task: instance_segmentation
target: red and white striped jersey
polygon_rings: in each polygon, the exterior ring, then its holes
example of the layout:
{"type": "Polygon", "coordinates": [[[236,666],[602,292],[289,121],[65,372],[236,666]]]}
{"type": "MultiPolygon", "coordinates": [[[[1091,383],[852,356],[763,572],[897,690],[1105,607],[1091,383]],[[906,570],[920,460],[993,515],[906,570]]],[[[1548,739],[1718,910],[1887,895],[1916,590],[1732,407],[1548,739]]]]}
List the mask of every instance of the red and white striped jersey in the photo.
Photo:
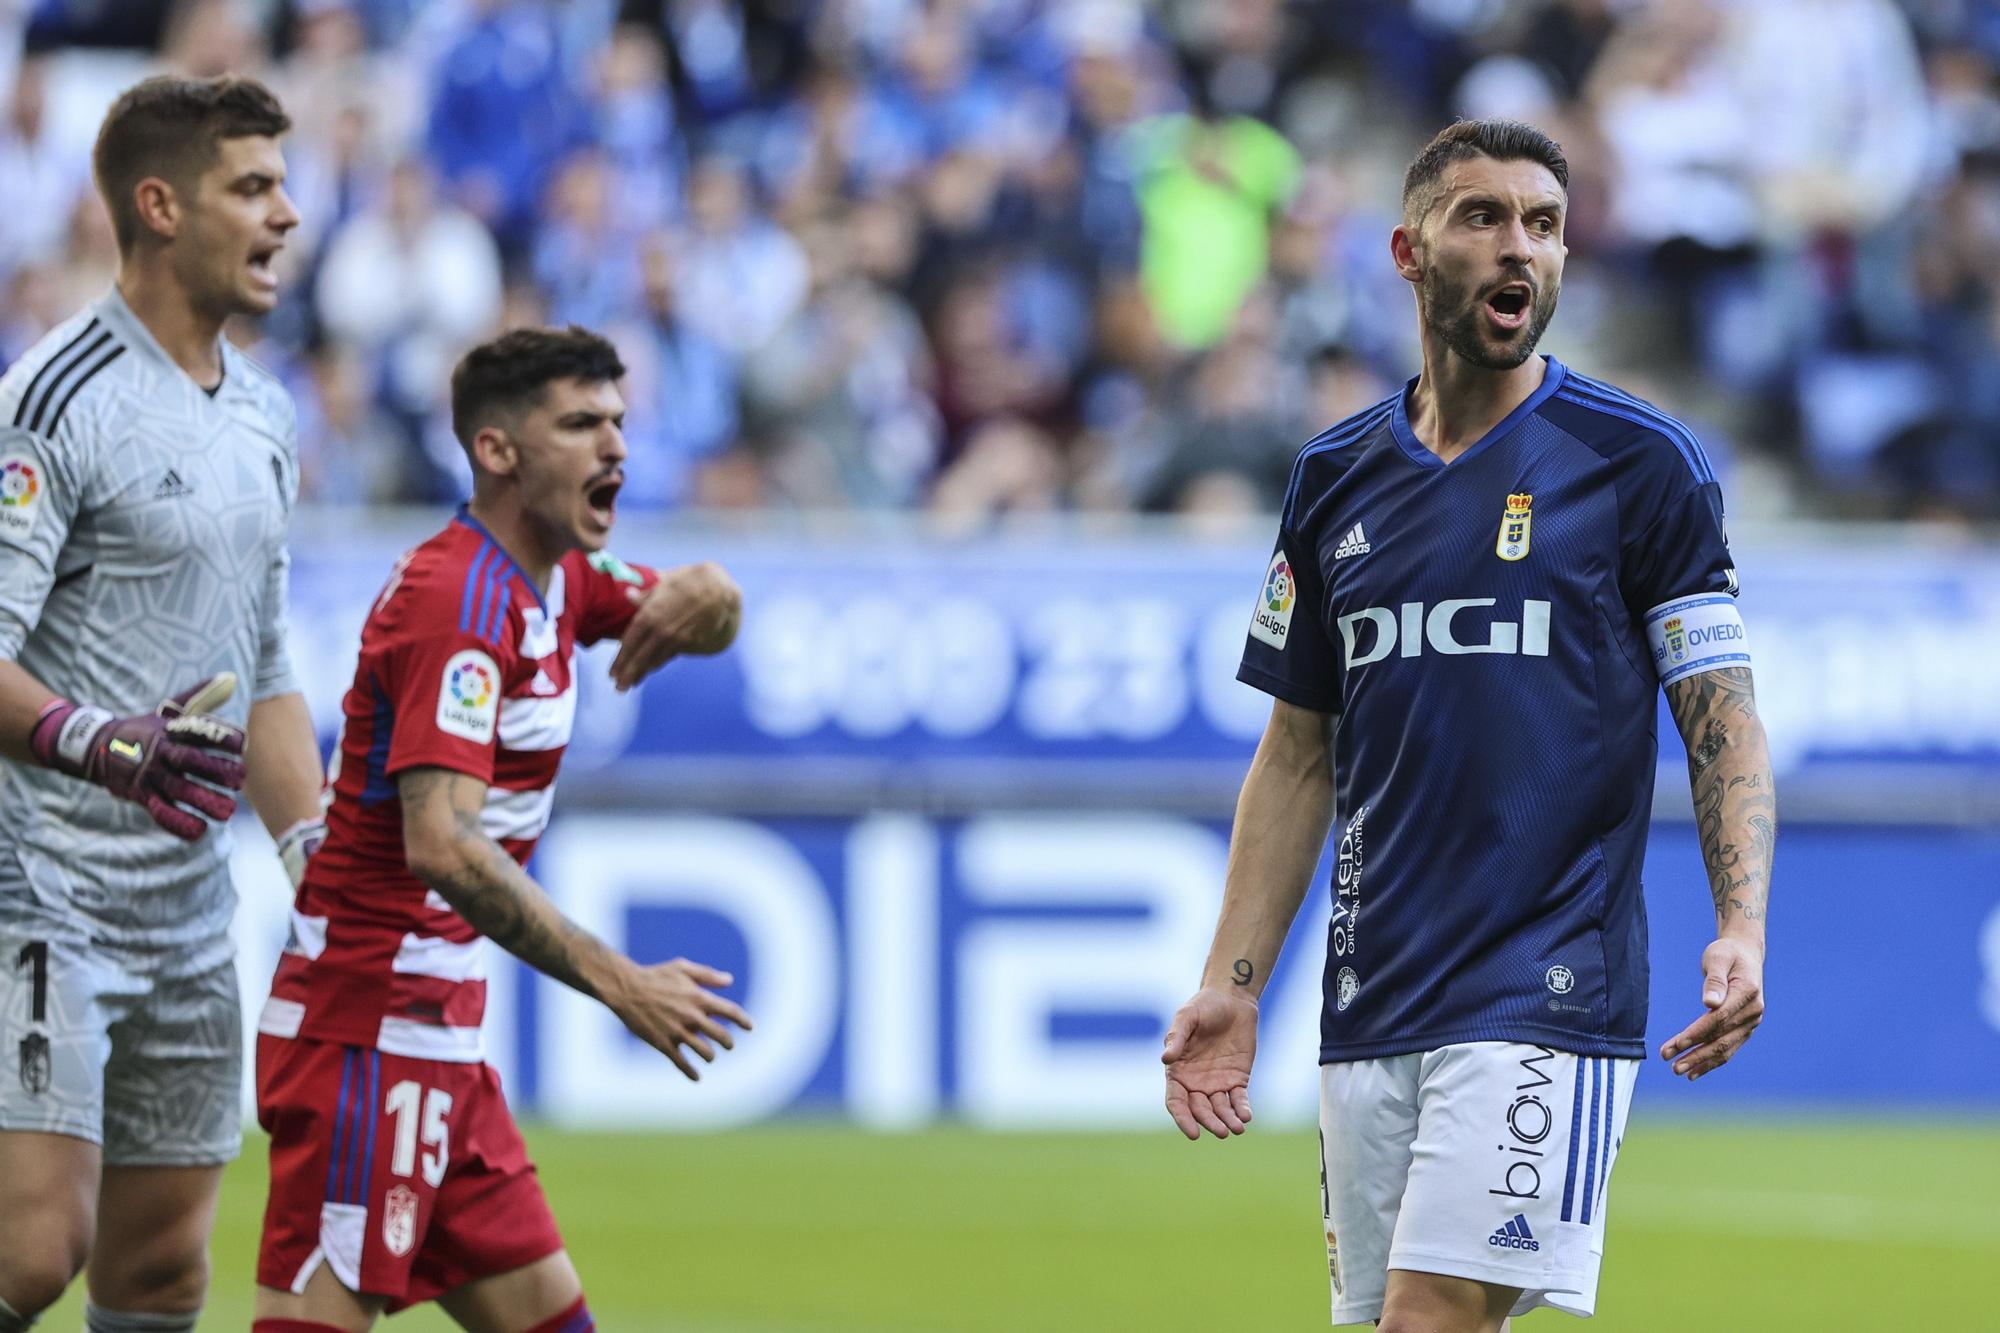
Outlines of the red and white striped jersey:
{"type": "Polygon", "coordinates": [[[575,719],[575,647],[622,634],[635,609],[627,591],[654,583],[653,571],[574,551],[557,563],[545,597],[483,526],[463,509],[450,526],[401,557],[366,621],[354,683],[344,698],[342,734],[331,766],[327,840],[312,858],[293,907],[291,931],[258,1030],[377,1049],[410,1057],[469,1062],[481,1060],[487,949],[478,932],[407,868],[397,776],[412,767],[437,767],[463,772],[489,784],[481,825],[523,865],[548,821],[559,763],[575,719]]]}

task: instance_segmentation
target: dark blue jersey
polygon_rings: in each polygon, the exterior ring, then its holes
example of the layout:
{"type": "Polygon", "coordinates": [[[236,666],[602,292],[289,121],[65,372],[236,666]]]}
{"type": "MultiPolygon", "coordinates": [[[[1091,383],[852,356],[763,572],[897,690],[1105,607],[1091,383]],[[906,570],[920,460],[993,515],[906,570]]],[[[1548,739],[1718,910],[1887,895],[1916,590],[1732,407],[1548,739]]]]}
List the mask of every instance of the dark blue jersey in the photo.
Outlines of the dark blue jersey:
{"type": "Polygon", "coordinates": [[[1406,414],[1410,388],[1313,439],[1298,456],[1239,678],[1297,706],[1335,715],[1336,850],[1322,1030],[1322,1062],[1385,1056],[1480,1040],[1529,1041],[1588,1056],[1643,1056],[1649,967],[1640,874],[1655,772],[1658,674],[1645,629],[1647,611],[1690,594],[1736,592],[1717,483],[1693,434],[1661,411],[1549,359],[1542,386],[1483,438],[1447,465],[1415,439],[1406,414]]]}

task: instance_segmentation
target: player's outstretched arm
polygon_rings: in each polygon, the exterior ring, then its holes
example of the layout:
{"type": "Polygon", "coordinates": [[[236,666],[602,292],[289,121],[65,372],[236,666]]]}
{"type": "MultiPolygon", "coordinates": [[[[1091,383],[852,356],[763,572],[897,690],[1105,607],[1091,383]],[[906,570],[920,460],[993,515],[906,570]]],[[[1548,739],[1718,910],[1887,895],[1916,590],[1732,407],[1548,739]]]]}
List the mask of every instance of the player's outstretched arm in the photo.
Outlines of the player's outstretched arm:
{"type": "Polygon", "coordinates": [[[1258,1000],[1316,868],[1332,819],[1331,716],[1277,701],[1241,790],[1231,840],[1223,905],[1200,989],[1177,1013],[1168,1030],[1162,1059],[1166,1067],[1166,1105],[1171,1118],[1191,1141],[1205,1129],[1219,1138],[1243,1132],[1252,1116],[1247,1090],[1255,1049],[1258,1000]]]}
{"type": "Polygon", "coordinates": [[[650,589],[628,588],[625,593],[637,608],[621,637],[621,646],[610,668],[611,679],[620,691],[627,690],[678,655],[712,655],[726,650],[734,640],[741,620],[742,596],[740,588],[718,564],[703,562],[662,571],[650,589]]]}
{"type": "Polygon", "coordinates": [[[321,801],[324,776],[315,731],[303,695],[295,691],[253,701],[247,728],[245,793],[259,818],[274,839],[294,888],[301,884],[306,863],[326,837],[321,801]]]}
{"type": "Polygon", "coordinates": [[[1748,667],[1730,667],[1689,676],[1667,687],[1668,702],[1688,752],[1690,782],[1702,855],[1716,913],[1718,937],[1702,955],[1703,1002],[1708,1012],[1663,1045],[1661,1053],[1677,1073],[1697,1079],[1726,1063],[1749,1038],[1764,1013],[1762,974],[1766,948],[1766,917],[1777,826],[1776,798],[1764,728],[1756,712],[1752,674],[1748,667]]]}
{"type": "Polygon", "coordinates": [[[706,988],[730,984],[730,975],[683,959],[647,967],[636,964],[569,920],[480,823],[488,784],[466,774],[433,766],[406,770],[398,776],[408,867],[482,934],[547,975],[605,1004],[632,1032],[669,1057],[691,1081],[700,1076],[682,1046],[713,1062],[716,1044],[733,1049],[733,1039],[722,1019],[747,1031],[753,1024],[740,1006],[706,988]]]}

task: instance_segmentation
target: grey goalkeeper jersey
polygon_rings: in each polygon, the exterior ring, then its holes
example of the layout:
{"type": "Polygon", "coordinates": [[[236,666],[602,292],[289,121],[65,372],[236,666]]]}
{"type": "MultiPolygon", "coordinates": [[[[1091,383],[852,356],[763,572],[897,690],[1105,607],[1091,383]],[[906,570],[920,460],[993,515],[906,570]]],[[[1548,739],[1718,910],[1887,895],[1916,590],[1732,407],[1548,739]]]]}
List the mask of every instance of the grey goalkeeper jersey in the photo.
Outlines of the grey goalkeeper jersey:
{"type": "MultiPolygon", "coordinates": [[[[0,650],[59,695],[121,714],[150,711],[161,699],[221,670],[237,673],[239,692],[219,712],[243,725],[250,702],[297,689],[286,648],[287,522],[297,488],[294,408],[277,379],[224,342],[222,385],[212,397],[175,364],[114,290],[38,342],[0,381],[0,650]]],[[[82,931],[99,944],[176,952],[185,967],[212,956],[227,930],[236,900],[226,869],[231,840],[225,827],[190,845],[160,830],[142,809],[87,783],[42,768],[0,760],[0,927],[82,931]]]]}

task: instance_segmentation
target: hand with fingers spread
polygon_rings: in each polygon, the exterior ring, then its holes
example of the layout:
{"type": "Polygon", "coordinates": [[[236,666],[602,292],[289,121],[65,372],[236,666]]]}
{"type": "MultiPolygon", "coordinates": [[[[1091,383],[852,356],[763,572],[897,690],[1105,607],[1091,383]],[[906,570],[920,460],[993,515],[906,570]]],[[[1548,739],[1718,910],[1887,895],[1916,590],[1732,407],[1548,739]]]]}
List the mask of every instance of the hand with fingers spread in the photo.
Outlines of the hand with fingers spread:
{"type": "Polygon", "coordinates": [[[754,1025],[743,1008],[711,989],[732,984],[731,974],[678,957],[666,963],[632,969],[619,993],[605,997],[608,1005],[630,1031],[669,1057],[688,1079],[698,1082],[700,1074],[681,1047],[688,1047],[705,1062],[712,1063],[716,1057],[715,1046],[733,1050],[734,1039],[724,1021],[748,1032],[754,1025]]]}
{"type": "Polygon", "coordinates": [[[1169,1027],[1161,1060],[1166,1067],[1166,1109],[1182,1133],[1191,1140],[1198,1140],[1205,1129],[1219,1139],[1244,1133],[1252,1117],[1247,1089],[1255,1054],[1258,1007],[1248,996],[1206,986],[1180,1008],[1169,1027]]]}
{"type": "Polygon", "coordinates": [[[1672,1062],[1673,1073],[1696,1080],[1725,1064],[1748,1040],[1764,1014],[1763,951],[1758,945],[1726,935],[1713,941],[1702,954],[1703,1002],[1708,1011],[1661,1047],[1662,1059],[1672,1062]]]}
{"type": "Polygon", "coordinates": [[[30,751],[42,765],[98,785],[120,798],[143,806],[157,824],[180,839],[193,842],[208,833],[209,821],[224,822],[233,815],[237,803],[228,793],[243,788],[244,730],[211,714],[235,692],[236,676],[224,671],[162,702],[153,713],[120,717],[100,708],[55,699],[43,708],[30,733],[30,751]]]}
{"type": "Polygon", "coordinates": [[[621,645],[609,670],[617,690],[625,692],[679,654],[707,655],[722,652],[733,642],[741,619],[742,596],[740,588],[718,564],[704,562],[664,571],[650,588],[626,588],[625,595],[637,607],[621,638],[621,645]]]}

